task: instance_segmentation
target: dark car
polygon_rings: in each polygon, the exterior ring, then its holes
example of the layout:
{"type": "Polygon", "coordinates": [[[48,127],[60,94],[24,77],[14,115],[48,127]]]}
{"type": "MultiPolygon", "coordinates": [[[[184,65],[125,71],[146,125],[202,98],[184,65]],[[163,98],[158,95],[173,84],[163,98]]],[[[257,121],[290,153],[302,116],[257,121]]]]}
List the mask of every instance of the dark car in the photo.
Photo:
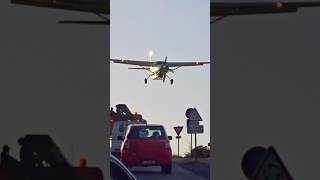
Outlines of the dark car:
{"type": "Polygon", "coordinates": [[[134,176],[121,161],[117,159],[114,155],[110,154],[110,179],[113,180],[136,180],[136,178],[134,176]]]}

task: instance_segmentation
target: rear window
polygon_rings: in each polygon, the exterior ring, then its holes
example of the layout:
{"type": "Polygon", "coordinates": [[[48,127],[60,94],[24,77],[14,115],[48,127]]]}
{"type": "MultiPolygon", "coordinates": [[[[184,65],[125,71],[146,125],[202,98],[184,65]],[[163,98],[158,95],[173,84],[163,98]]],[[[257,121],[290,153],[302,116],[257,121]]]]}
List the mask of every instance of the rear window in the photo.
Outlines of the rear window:
{"type": "Polygon", "coordinates": [[[143,139],[152,139],[165,138],[166,136],[165,132],[163,127],[159,126],[147,126],[143,127],[131,127],[130,131],[128,135],[128,138],[143,139]]]}

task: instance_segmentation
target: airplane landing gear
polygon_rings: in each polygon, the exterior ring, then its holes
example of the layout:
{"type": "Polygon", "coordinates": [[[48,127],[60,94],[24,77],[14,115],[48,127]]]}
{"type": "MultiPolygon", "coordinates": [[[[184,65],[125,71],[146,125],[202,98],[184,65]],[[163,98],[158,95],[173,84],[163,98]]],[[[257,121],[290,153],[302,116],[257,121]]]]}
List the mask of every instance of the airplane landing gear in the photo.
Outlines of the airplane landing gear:
{"type": "Polygon", "coordinates": [[[173,83],[173,79],[171,79],[167,74],[166,76],[170,81],[171,86],[173,83]]]}
{"type": "Polygon", "coordinates": [[[145,84],[147,84],[147,81],[150,77],[151,76],[153,75],[151,74],[146,78],[144,80],[145,84]]]}

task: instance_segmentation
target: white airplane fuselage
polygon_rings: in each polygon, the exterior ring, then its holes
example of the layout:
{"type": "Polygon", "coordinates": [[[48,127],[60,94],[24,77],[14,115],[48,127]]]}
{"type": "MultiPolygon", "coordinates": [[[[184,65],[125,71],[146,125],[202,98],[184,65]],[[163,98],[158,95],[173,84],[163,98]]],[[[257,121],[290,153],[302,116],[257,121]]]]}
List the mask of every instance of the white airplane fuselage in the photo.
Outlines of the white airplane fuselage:
{"type": "Polygon", "coordinates": [[[166,75],[169,70],[168,66],[164,64],[157,64],[150,66],[150,70],[149,68],[150,74],[150,78],[154,80],[163,80],[166,76],[166,75]]]}

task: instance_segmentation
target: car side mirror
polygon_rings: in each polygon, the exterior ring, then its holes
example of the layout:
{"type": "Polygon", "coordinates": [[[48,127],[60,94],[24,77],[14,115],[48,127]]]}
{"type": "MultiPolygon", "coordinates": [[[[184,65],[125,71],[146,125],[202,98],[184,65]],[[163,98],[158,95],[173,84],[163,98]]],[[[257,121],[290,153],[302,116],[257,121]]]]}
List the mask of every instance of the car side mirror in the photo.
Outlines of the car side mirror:
{"type": "Polygon", "coordinates": [[[172,136],[168,136],[168,139],[171,140],[172,140],[172,136]]]}
{"type": "Polygon", "coordinates": [[[122,136],[118,136],[117,139],[120,140],[124,140],[124,137],[122,136]]]}

